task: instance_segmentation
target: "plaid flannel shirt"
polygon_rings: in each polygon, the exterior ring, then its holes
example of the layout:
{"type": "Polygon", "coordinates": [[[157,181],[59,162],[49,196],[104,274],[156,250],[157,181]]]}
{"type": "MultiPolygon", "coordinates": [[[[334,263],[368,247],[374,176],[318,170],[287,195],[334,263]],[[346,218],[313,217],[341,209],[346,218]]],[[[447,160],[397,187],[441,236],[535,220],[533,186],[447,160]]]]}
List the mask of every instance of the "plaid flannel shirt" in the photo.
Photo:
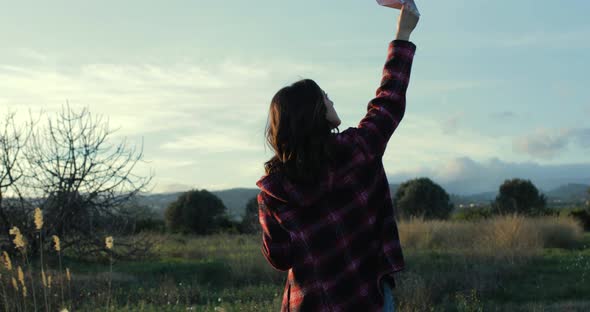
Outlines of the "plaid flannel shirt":
{"type": "Polygon", "coordinates": [[[394,40],[389,44],[380,87],[376,90],[376,96],[368,104],[366,114],[357,127],[351,127],[340,133],[332,133],[337,152],[338,158],[322,176],[319,186],[314,188],[293,184],[279,173],[264,175],[255,183],[261,190],[257,197],[259,208],[259,219],[262,230],[262,254],[275,269],[288,272],[283,293],[281,311],[380,311],[384,305],[380,284],[385,279],[395,288],[394,272],[404,270],[404,260],[400,244],[389,187],[382,160],[388,141],[399,124],[405,112],[406,96],[413,58],[416,47],[411,41],[394,40]]]}

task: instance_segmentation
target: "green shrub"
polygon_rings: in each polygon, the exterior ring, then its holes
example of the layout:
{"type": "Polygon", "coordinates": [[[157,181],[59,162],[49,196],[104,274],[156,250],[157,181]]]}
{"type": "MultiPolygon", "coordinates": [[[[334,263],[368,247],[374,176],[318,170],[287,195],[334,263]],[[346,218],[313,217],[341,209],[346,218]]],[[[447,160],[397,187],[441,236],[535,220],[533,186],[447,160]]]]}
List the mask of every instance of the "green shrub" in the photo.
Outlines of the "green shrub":
{"type": "Polygon", "coordinates": [[[507,180],[499,187],[498,195],[492,205],[492,212],[496,214],[502,214],[502,215],[515,213],[532,216],[545,215],[552,213],[546,209],[547,200],[544,194],[540,193],[534,184],[529,180],[516,178],[507,180]]]}
{"type": "Polygon", "coordinates": [[[165,221],[161,219],[152,218],[148,218],[146,219],[141,219],[137,220],[135,225],[134,234],[140,233],[141,232],[149,232],[164,233],[166,229],[165,221]]]}
{"type": "Polygon", "coordinates": [[[394,195],[393,202],[396,214],[396,218],[400,218],[407,219],[411,217],[421,217],[425,219],[447,219],[450,215],[453,209],[453,205],[447,192],[439,185],[428,178],[423,177],[407,181],[401,184],[394,195]]]}
{"type": "Polygon", "coordinates": [[[476,221],[486,219],[492,217],[492,211],[490,207],[476,207],[474,208],[465,208],[457,211],[452,217],[453,220],[464,221],[476,221]]]}
{"type": "Polygon", "coordinates": [[[570,211],[568,215],[576,219],[583,227],[585,231],[590,231],[590,208],[584,209],[581,208],[570,211]]]}
{"type": "Polygon", "coordinates": [[[169,230],[173,232],[204,234],[209,234],[214,232],[219,229],[222,225],[226,225],[227,218],[226,213],[226,208],[222,201],[215,195],[205,190],[192,190],[182,194],[166,208],[165,215],[166,225],[169,230]]]}

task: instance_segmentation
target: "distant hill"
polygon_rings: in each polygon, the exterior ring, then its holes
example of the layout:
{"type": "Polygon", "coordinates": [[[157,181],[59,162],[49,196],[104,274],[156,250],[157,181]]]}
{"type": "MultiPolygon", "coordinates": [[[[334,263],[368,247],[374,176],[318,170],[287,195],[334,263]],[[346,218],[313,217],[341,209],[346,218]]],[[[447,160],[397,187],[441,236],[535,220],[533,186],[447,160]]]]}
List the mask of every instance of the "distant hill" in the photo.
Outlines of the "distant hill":
{"type": "Polygon", "coordinates": [[[582,184],[571,183],[569,184],[562,185],[554,189],[545,192],[545,195],[550,199],[559,199],[563,201],[585,201],[583,200],[589,196],[587,192],[590,187],[590,185],[582,184]]]}
{"type": "Polygon", "coordinates": [[[486,204],[492,201],[496,198],[497,192],[483,192],[481,193],[466,195],[450,194],[451,202],[456,205],[461,205],[459,204],[467,205],[473,203],[475,204],[480,203],[484,203],[486,204]]]}
{"type": "Polygon", "coordinates": [[[229,190],[214,191],[212,192],[222,200],[228,209],[230,215],[235,219],[241,220],[245,211],[245,207],[247,202],[252,198],[256,197],[260,190],[257,188],[234,188],[229,190]]]}
{"type": "MultiPolygon", "coordinates": [[[[254,197],[258,194],[259,190],[260,189],[234,188],[232,189],[216,191],[210,191],[212,193],[220,198],[228,210],[228,214],[235,220],[240,220],[242,217],[245,210],[245,206],[248,200],[254,197]]],[[[183,192],[176,192],[172,193],[164,193],[139,196],[139,203],[146,206],[150,207],[162,217],[164,216],[164,212],[168,205],[177,199],[183,192]]]]}
{"type": "Polygon", "coordinates": [[[164,212],[166,208],[169,204],[177,199],[183,192],[176,192],[172,193],[161,193],[145,195],[138,195],[138,202],[140,205],[150,207],[162,217],[164,216],[164,212]]]}
{"type": "MultiPolygon", "coordinates": [[[[219,197],[228,209],[229,215],[235,220],[240,220],[243,215],[247,201],[257,195],[260,189],[256,188],[233,188],[228,190],[212,191],[212,193],[219,197]]],[[[557,199],[568,202],[575,202],[582,201],[586,198],[587,190],[590,186],[585,184],[575,184],[571,183],[560,186],[547,192],[540,190],[551,200],[557,199]]],[[[172,202],[177,199],[182,192],[154,194],[140,196],[139,200],[141,204],[151,207],[162,216],[166,207],[172,202]]],[[[450,194],[451,200],[455,205],[476,203],[475,204],[489,203],[494,200],[498,191],[485,192],[467,195],[450,194]]],[[[392,200],[400,184],[389,184],[392,200]]]]}

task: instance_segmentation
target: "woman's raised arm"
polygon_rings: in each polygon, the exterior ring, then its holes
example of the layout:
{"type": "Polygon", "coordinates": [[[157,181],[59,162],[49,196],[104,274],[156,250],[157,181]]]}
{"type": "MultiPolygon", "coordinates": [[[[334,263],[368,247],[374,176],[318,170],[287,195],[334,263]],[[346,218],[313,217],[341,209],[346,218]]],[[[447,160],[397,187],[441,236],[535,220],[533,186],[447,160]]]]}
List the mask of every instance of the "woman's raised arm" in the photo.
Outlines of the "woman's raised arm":
{"type": "Polygon", "coordinates": [[[409,83],[412,64],[416,46],[408,40],[418,21],[419,17],[402,8],[398,21],[398,27],[396,39],[389,44],[381,82],[376,92],[376,97],[371,100],[367,107],[367,113],[358,125],[358,134],[357,138],[362,148],[370,159],[383,156],[387,143],[403,117],[405,112],[406,98],[406,91],[409,83]]]}

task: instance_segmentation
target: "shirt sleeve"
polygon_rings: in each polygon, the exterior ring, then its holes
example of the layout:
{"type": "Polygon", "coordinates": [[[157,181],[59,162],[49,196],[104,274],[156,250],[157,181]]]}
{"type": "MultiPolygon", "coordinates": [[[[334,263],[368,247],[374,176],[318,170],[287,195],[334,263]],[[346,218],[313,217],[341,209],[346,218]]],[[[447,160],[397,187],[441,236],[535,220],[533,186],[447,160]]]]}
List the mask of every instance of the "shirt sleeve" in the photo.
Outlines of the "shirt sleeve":
{"type": "Polygon", "coordinates": [[[389,43],[386,60],[383,71],[381,83],[376,92],[376,97],[369,101],[367,108],[367,112],[358,125],[355,138],[367,156],[371,159],[383,156],[385,149],[390,138],[404,116],[406,105],[406,91],[408,87],[413,59],[416,48],[415,44],[409,41],[401,40],[395,40],[389,43]]]}
{"type": "Polygon", "coordinates": [[[285,230],[277,220],[274,214],[266,205],[262,193],[257,196],[259,211],[259,221],[262,228],[262,245],[261,249],[264,256],[271,265],[276,269],[280,271],[288,271],[292,266],[292,258],[290,234],[285,230]]]}

